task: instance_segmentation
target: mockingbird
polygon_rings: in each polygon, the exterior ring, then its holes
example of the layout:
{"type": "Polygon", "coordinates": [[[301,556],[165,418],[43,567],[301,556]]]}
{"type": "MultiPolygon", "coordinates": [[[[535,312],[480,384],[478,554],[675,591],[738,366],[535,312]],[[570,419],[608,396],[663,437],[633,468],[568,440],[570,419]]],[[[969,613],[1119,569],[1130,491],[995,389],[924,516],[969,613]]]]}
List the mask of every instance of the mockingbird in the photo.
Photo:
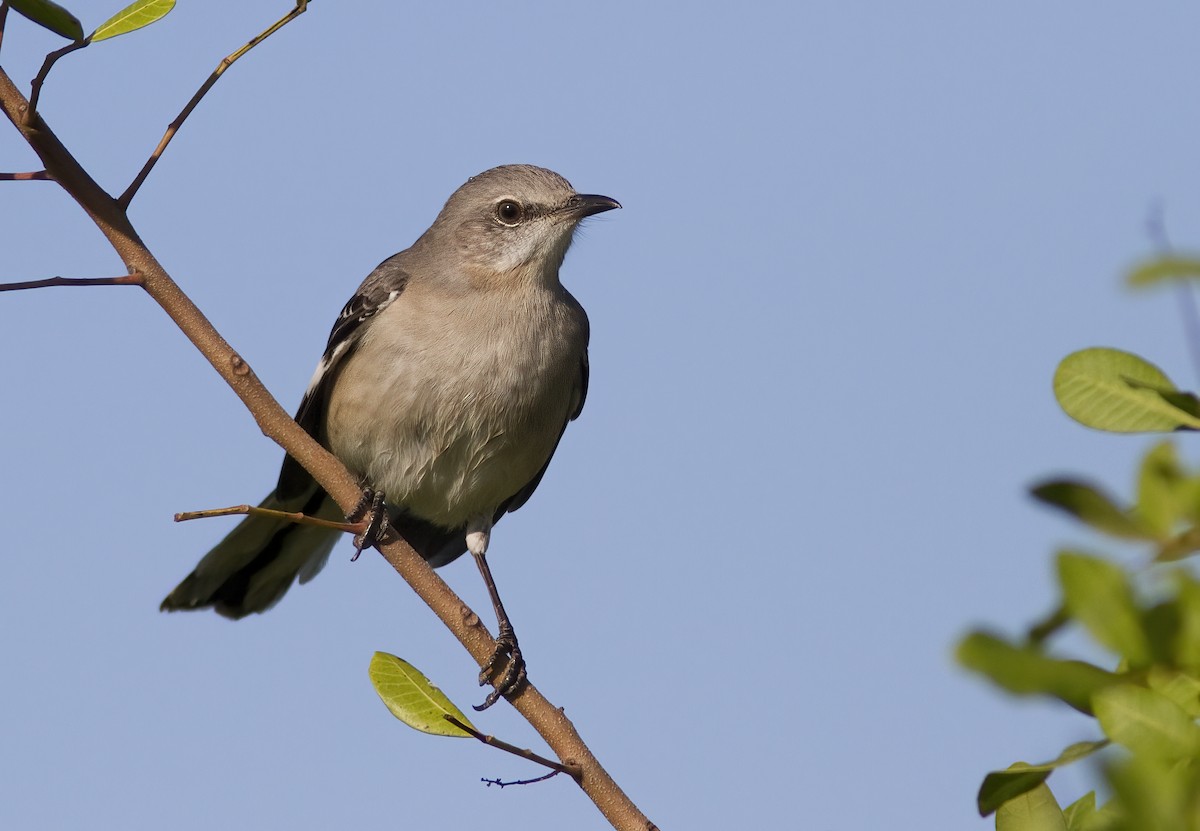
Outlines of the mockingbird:
{"type": "MultiPolygon", "coordinates": [[[[295,420],[348,466],[391,525],[435,568],[470,550],[489,589],[499,624],[496,654],[480,676],[482,685],[502,658],[508,658],[505,674],[483,706],[516,689],[524,679],[524,662],[484,557],[494,522],[525,504],[540,482],[568,422],[579,416],[587,392],[589,327],[585,311],[559,281],[559,270],[579,222],[588,216],[621,207],[607,196],[578,194],[562,176],[540,167],[508,164],[470,178],[449,199],[432,225],[410,248],[387,259],[370,274],[342,310],[295,420]]],[[[323,566],[339,532],[251,515],[211,550],[162,603],[163,610],[208,608],[232,619],[267,610],[285,594],[295,578],[307,583],[323,566]]],[[[291,456],[285,457],[276,487],[261,506],[341,520],[339,508],[291,456]]]]}

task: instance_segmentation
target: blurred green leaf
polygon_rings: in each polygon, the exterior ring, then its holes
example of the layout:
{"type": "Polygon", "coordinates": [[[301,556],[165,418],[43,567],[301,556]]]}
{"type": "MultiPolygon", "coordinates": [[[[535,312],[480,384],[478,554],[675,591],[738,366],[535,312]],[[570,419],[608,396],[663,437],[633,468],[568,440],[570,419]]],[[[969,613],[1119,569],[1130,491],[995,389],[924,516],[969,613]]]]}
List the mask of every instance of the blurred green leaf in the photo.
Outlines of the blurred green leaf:
{"type": "Polygon", "coordinates": [[[1044,482],[1031,488],[1031,496],[1045,504],[1063,511],[1098,530],[1121,538],[1144,540],[1157,538],[1151,531],[1097,488],[1080,481],[1063,479],[1044,482]]]}
{"type": "Polygon", "coordinates": [[[1072,418],[1086,426],[1112,432],[1161,432],[1184,428],[1193,429],[1200,428],[1200,418],[1168,402],[1162,395],[1178,392],[1167,376],[1155,366],[1133,354],[1110,348],[1091,348],[1072,353],[1061,361],[1055,373],[1053,385],[1056,397],[1063,410],[1072,418]]]}
{"type": "Polygon", "coordinates": [[[1097,814],[1095,802],[1095,792],[1091,791],[1062,810],[1069,831],[1089,831],[1089,826],[1093,825],[1097,814]]]}
{"type": "Polygon", "coordinates": [[[1132,287],[1145,287],[1167,282],[1200,278],[1200,259],[1175,255],[1167,255],[1154,258],[1134,268],[1127,277],[1127,284],[1132,287]]]}
{"type": "Polygon", "coordinates": [[[981,816],[987,816],[1005,802],[1031,790],[1044,782],[1054,769],[1085,757],[1109,744],[1108,739],[1094,742],[1080,742],[1067,747],[1054,761],[1033,765],[1019,762],[1002,771],[993,771],[986,775],[977,797],[977,806],[981,816]]]}
{"type": "Polygon", "coordinates": [[[107,20],[96,29],[91,38],[92,42],[96,42],[131,32],[151,24],[162,18],[174,8],[176,0],[137,0],[107,20]]]}
{"type": "Polygon", "coordinates": [[[447,713],[467,726],[474,727],[466,716],[435,686],[417,669],[399,657],[377,651],[370,662],[369,674],[375,690],[393,715],[411,727],[430,734],[464,738],[469,735],[444,719],[447,713]]]}
{"type": "Polygon", "coordinates": [[[1124,831],[1194,831],[1200,827],[1195,801],[1200,784],[1196,776],[1196,766],[1148,755],[1134,755],[1109,768],[1107,774],[1115,795],[1105,808],[1117,803],[1122,807],[1123,821],[1117,826],[1124,831]]]}
{"type": "Polygon", "coordinates": [[[1186,715],[1193,719],[1200,717],[1200,679],[1188,673],[1161,666],[1155,666],[1150,669],[1147,675],[1147,684],[1150,689],[1168,698],[1183,710],[1186,715]]]}
{"type": "Polygon", "coordinates": [[[83,39],[83,29],[78,19],[63,7],[49,0],[9,0],[9,4],[13,10],[32,21],[69,40],[78,41],[83,39]]]}
{"type": "Polygon", "coordinates": [[[1155,562],[1170,562],[1182,559],[1200,550],[1200,528],[1191,527],[1176,536],[1161,543],[1155,555],[1155,562]]]}
{"type": "Polygon", "coordinates": [[[996,821],[996,831],[1067,831],[1067,825],[1062,812],[1049,788],[1043,783],[1032,790],[1006,802],[997,810],[996,821]]]}
{"type": "Polygon", "coordinates": [[[1164,537],[1172,532],[1182,515],[1180,487],[1186,476],[1179,463],[1175,447],[1171,441],[1157,443],[1144,457],[1139,469],[1137,502],[1135,512],[1145,526],[1150,529],[1159,537],[1164,537]]]}
{"type": "Polygon", "coordinates": [[[1096,717],[1107,736],[1135,753],[1171,760],[1183,759],[1200,753],[1200,729],[1181,707],[1164,695],[1147,688],[1131,684],[1119,684],[1097,692],[1093,700],[1096,717]]]}
{"type": "Polygon", "coordinates": [[[1141,613],[1142,628],[1150,651],[1150,663],[1156,665],[1169,665],[1174,663],[1175,649],[1181,622],[1178,604],[1170,599],[1156,604],[1141,613]]]}
{"type": "Polygon", "coordinates": [[[978,631],[969,634],[961,641],[956,651],[957,660],[965,667],[988,676],[997,685],[1015,694],[1044,694],[1058,698],[1079,711],[1091,714],[1091,699],[1097,691],[1120,681],[1120,677],[1085,662],[1053,659],[1034,649],[1017,647],[992,634],[978,631]]]}
{"type": "Polygon", "coordinates": [[[1150,649],[1131,588],[1123,571],[1117,566],[1104,560],[1077,552],[1063,551],[1058,555],[1057,568],[1066,607],[1071,616],[1081,622],[1098,642],[1117,653],[1135,666],[1145,666],[1150,660],[1150,649]]]}
{"type": "Polygon", "coordinates": [[[1177,588],[1176,605],[1179,618],[1174,646],[1174,658],[1177,666],[1195,671],[1200,671],[1200,584],[1183,570],[1179,570],[1173,575],[1177,588]]]}

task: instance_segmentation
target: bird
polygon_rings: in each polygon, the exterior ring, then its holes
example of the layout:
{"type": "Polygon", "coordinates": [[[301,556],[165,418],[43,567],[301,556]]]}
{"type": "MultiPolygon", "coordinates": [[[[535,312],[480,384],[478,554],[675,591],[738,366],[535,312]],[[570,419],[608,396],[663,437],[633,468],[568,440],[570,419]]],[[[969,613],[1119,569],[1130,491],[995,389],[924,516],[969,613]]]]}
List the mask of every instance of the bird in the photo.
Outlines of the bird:
{"type": "MultiPolygon", "coordinates": [[[[517,689],[525,678],[524,661],[485,557],[494,523],[525,504],[541,482],[568,423],[580,416],[588,390],[589,320],[583,308],[561,283],[558,274],[579,223],[587,218],[622,206],[609,196],[577,193],[562,175],[531,164],[497,166],[470,178],[451,195],[430,227],[407,249],[387,258],[366,277],[339,315],[294,419],[343,463],[364,487],[364,501],[350,519],[368,518],[372,532],[393,528],[433,567],[440,567],[470,551],[488,588],[498,621],[497,651],[479,676],[482,686],[504,659],[507,669],[480,710],[517,689]]],[[[232,620],[269,610],[295,582],[306,583],[322,569],[341,532],[252,513],[206,554],[160,605],[166,611],[210,608],[232,620]]],[[[286,454],[275,487],[259,507],[341,521],[341,510],[302,466],[286,454]]]]}

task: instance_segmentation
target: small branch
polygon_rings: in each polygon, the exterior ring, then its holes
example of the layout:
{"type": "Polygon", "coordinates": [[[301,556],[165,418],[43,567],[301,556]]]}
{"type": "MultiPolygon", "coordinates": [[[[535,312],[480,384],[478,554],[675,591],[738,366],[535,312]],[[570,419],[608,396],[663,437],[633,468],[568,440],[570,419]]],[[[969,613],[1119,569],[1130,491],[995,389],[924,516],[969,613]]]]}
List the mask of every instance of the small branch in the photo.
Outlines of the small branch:
{"type": "Polygon", "coordinates": [[[353,523],[332,521],[310,516],[299,512],[286,512],[244,504],[232,507],[177,513],[173,516],[176,522],[235,515],[248,515],[261,516],[288,521],[293,523],[313,526],[357,534],[364,533],[366,526],[365,522],[353,523]]]}
{"type": "Polygon", "coordinates": [[[45,170],[38,171],[11,173],[0,173],[0,181],[17,181],[36,180],[53,181],[53,177],[45,170]]]}
{"type": "Polygon", "coordinates": [[[7,16],[9,8],[7,0],[0,0],[0,44],[2,44],[7,16]]]}
{"type": "MultiPolygon", "coordinates": [[[[570,776],[578,782],[581,776],[581,769],[576,765],[565,765],[541,756],[528,749],[523,749],[492,736],[483,734],[449,714],[444,714],[443,718],[460,729],[487,745],[492,746],[549,768],[553,771],[552,775],[559,773],[564,773],[570,776]]],[[[530,781],[539,781],[550,777],[546,776],[539,779],[530,781]]],[[[494,784],[502,784],[497,780],[494,784]]]]}
{"type": "Polygon", "coordinates": [[[87,286],[110,285],[124,285],[139,286],[143,285],[142,276],[137,273],[115,277],[87,278],[69,278],[58,276],[40,280],[10,283],[0,283],[0,292],[59,286],[87,286]]]}
{"type": "Polygon", "coordinates": [[[35,113],[36,113],[42,87],[50,70],[59,59],[72,52],[85,47],[91,43],[90,37],[72,43],[47,55],[39,72],[32,82],[28,106],[24,116],[26,126],[31,124],[35,113]]]}
{"type": "Polygon", "coordinates": [[[306,10],[308,0],[297,0],[296,7],[263,32],[253,38],[238,50],[224,58],[213,72],[192,97],[179,114],[169,125],[164,135],[146,162],[133,181],[117,200],[121,209],[127,209],[132,200],[183,123],[207,93],[231,65],[250,50],[297,17],[306,10]]]}
{"type": "Polygon", "coordinates": [[[501,788],[509,786],[534,784],[540,782],[545,781],[558,775],[560,771],[554,770],[542,776],[531,779],[510,781],[506,782],[498,778],[494,779],[480,778],[488,786],[496,785],[501,788]]]}

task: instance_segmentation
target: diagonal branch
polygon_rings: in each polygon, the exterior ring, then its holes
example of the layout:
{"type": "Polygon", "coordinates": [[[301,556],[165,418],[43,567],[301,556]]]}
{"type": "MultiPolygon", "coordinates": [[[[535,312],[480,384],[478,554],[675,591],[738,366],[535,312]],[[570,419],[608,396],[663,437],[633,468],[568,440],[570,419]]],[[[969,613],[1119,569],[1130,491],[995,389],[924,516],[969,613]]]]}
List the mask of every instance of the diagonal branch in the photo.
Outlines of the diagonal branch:
{"type": "MultiPolygon", "coordinates": [[[[186,294],[178,287],[141,240],[127,216],[124,205],[107,194],[83,168],[36,112],[25,118],[30,106],[9,77],[0,67],[0,108],[38,155],[49,173],[80,204],[133,274],[141,275],[145,291],[158,303],[246,405],[262,431],[305,468],[348,515],[362,498],[359,485],[343,464],[305,432],[275,400],[246,363],[219,334],[186,294]]],[[[508,700],[540,734],[559,759],[579,769],[579,786],[615,828],[642,831],[656,829],[595,758],[562,709],[554,706],[529,682],[508,700]]],[[[489,664],[496,644],[476,615],[405,541],[393,537],[378,546],[382,555],[452,632],[481,668],[489,664]]]]}
{"type": "Polygon", "coordinates": [[[202,99],[230,66],[246,53],[305,11],[309,0],[296,0],[296,6],[279,20],[234,52],[224,58],[188,102],[179,114],[168,126],[166,131],[147,161],[132,182],[116,201],[123,208],[127,208],[169,144],[184,122],[202,99]]]}

